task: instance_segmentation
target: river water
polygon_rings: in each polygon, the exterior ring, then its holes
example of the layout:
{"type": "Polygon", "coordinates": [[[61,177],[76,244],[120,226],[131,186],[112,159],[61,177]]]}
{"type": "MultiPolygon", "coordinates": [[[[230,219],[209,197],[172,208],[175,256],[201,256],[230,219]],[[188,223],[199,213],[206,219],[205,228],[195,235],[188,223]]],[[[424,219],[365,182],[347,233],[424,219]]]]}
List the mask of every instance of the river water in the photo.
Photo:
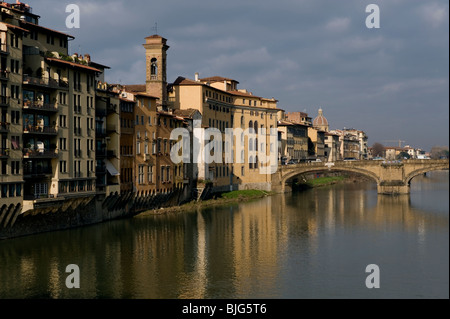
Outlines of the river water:
{"type": "Polygon", "coordinates": [[[417,177],[413,181],[410,196],[377,196],[376,184],[366,183],[344,184],[314,189],[302,192],[275,196],[226,206],[209,208],[193,212],[159,215],[142,215],[132,219],[115,221],[83,228],[0,241],[0,298],[32,298],[195,299],[232,299],[367,298],[449,298],[449,179],[448,170],[417,177]],[[79,289],[67,289],[66,280],[77,273],[66,272],[66,267],[73,264],[79,267],[79,289]],[[366,266],[376,264],[379,270],[379,288],[367,289],[366,278],[377,274],[366,271],[366,266]]]}

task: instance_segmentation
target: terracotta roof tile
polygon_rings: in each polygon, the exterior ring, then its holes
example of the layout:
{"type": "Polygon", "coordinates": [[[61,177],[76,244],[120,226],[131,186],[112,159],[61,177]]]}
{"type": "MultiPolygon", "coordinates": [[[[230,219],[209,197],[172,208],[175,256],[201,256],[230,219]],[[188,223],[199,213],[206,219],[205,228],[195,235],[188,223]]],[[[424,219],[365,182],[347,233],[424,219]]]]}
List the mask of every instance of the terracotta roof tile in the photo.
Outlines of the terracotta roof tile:
{"type": "Polygon", "coordinates": [[[219,76],[212,76],[214,77],[210,77],[199,79],[199,80],[203,82],[217,82],[230,81],[234,82],[239,83],[238,81],[228,78],[219,76]]]}
{"type": "Polygon", "coordinates": [[[92,71],[98,72],[102,72],[101,70],[85,65],[72,62],[62,60],[54,58],[45,58],[47,61],[59,63],[70,65],[70,66],[80,68],[86,69],[92,71]]]}

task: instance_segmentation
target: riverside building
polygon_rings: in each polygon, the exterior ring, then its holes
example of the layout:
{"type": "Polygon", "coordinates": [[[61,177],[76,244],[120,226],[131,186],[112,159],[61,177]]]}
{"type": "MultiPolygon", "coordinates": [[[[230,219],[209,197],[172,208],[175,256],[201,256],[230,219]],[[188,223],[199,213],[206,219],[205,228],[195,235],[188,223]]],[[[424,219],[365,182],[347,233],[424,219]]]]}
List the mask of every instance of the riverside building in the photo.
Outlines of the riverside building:
{"type": "Polygon", "coordinates": [[[108,67],[92,62],[89,55],[69,54],[68,44],[74,37],[40,25],[40,16],[34,14],[29,6],[20,2],[13,4],[2,2],[0,6],[0,54],[1,58],[0,73],[1,88],[0,97],[1,122],[0,127],[1,144],[0,149],[0,207],[2,211],[20,210],[24,211],[70,198],[94,195],[98,192],[120,192],[119,179],[120,157],[116,154],[107,152],[119,149],[120,124],[118,113],[118,96],[109,91],[107,87],[98,87],[98,83],[102,82],[104,70],[108,67]],[[105,167],[104,178],[97,169],[105,167]],[[104,158],[98,155],[101,149],[105,150],[104,158]]]}

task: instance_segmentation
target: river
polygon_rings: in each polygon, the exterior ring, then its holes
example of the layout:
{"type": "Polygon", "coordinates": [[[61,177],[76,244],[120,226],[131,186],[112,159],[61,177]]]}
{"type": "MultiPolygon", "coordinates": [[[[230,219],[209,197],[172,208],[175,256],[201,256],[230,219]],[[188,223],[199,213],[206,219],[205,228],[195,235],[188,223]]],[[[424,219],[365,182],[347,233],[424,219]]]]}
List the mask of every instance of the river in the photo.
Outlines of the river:
{"type": "Polygon", "coordinates": [[[343,184],[317,188],[302,192],[273,196],[226,206],[205,208],[194,212],[148,215],[70,230],[0,241],[0,298],[43,298],[86,299],[97,298],[120,299],[229,299],[380,298],[449,298],[449,179],[448,170],[417,177],[413,180],[410,196],[377,196],[376,184],[366,183],[343,184]],[[73,274],[66,271],[67,265],[78,265],[80,289],[67,289],[66,279],[73,274]],[[366,271],[366,266],[378,265],[379,288],[367,289],[366,278],[375,274],[366,271]]]}

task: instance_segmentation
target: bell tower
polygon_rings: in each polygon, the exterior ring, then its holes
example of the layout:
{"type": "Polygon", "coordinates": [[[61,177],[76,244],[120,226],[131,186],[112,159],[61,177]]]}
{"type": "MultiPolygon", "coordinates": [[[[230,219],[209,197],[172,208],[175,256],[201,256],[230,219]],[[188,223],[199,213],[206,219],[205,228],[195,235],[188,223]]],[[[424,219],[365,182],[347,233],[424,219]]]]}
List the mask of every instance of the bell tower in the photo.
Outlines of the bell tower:
{"type": "Polygon", "coordinates": [[[158,35],[153,35],[145,38],[146,43],[143,45],[146,51],[146,93],[157,97],[161,100],[157,101],[158,106],[167,107],[167,61],[167,51],[169,48],[166,43],[166,39],[158,35]]]}

